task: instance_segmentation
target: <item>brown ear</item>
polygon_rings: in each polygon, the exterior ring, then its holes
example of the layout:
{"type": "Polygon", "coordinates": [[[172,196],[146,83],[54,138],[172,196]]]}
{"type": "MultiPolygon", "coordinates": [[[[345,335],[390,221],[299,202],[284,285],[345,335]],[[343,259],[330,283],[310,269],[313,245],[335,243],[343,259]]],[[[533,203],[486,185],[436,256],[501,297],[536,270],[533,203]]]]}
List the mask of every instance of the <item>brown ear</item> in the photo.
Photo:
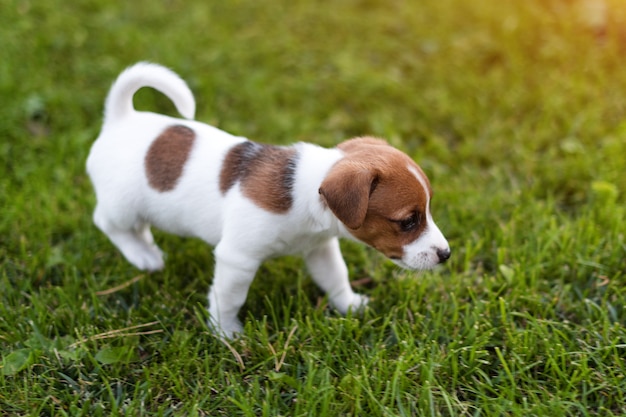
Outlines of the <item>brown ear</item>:
{"type": "Polygon", "coordinates": [[[337,163],[330,171],[322,183],[319,192],[322,197],[335,216],[350,229],[358,229],[364,222],[367,212],[370,194],[375,177],[375,175],[372,170],[359,164],[349,161],[344,160],[337,163]]]}

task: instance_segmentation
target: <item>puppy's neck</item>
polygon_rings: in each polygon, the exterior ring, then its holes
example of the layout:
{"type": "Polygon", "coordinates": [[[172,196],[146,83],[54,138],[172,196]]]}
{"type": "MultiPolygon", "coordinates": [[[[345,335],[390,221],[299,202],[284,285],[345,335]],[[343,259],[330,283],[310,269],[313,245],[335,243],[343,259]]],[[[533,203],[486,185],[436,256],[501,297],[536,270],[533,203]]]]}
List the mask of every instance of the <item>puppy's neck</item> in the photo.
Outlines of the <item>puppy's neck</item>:
{"type": "Polygon", "coordinates": [[[294,199],[296,212],[302,213],[307,217],[303,220],[309,223],[313,231],[341,237],[350,237],[347,231],[323,201],[319,193],[319,188],[333,165],[344,156],[343,152],[336,148],[327,149],[313,144],[301,142],[294,145],[298,152],[299,156],[294,199]]]}

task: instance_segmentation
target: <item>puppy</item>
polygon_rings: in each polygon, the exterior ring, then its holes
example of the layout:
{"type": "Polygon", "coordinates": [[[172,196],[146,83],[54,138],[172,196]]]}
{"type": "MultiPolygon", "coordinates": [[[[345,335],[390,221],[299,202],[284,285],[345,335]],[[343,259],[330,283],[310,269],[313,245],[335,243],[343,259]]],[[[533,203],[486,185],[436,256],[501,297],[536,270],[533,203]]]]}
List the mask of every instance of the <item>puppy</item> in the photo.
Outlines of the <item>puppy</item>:
{"type": "Polygon", "coordinates": [[[301,254],[313,279],[327,295],[330,302],[339,312],[364,308],[368,298],[353,292],[349,283],[347,267],[340,252],[338,237],[350,238],[375,248],[401,267],[415,270],[432,268],[450,257],[449,245],[431,217],[430,204],[432,192],[428,178],[414,161],[382,140],[366,137],[351,139],[329,150],[306,142],[283,147],[261,144],[229,134],[214,127],[194,121],[195,101],[186,83],[173,72],[157,64],[139,63],[124,71],[113,84],[106,100],[103,127],[88,156],[87,167],[97,198],[94,221],[132,265],[142,270],[153,271],[164,268],[163,254],[153,241],[150,225],[177,235],[197,237],[214,246],[215,266],[213,283],[208,296],[211,326],[223,336],[231,337],[243,329],[236,315],[244,302],[250,285],[261,262],[270,257],[287,254],[301,254]],[[185,119],[134,110],[132,99],[136,90],[150,86],[168,96],[185,119]]]}

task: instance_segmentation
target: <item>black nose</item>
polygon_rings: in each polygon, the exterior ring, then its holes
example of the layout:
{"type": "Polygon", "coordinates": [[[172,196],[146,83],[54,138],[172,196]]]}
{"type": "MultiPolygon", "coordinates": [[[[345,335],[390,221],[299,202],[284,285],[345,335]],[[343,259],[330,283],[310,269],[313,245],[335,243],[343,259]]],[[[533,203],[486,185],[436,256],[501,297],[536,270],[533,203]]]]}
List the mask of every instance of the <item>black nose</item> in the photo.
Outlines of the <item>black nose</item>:
{"type": "Polygon", "coordinates": [[[449,248],[445,249],[437,249],[437,251],[436,252],[439,259],[439,263],[443,263],[447,261],[450,257],[451,256],[451,252],[449,248]]]}

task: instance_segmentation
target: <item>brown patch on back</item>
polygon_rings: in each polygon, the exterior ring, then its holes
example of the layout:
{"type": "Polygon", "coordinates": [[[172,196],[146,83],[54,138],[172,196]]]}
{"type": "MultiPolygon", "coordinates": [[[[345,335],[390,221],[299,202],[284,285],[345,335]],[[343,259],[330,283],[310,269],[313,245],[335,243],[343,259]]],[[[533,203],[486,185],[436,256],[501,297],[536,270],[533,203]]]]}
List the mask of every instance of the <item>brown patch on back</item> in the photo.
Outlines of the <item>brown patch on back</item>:
{"type": "Polygon", "coordinates": [[[290,209],[293,202],[292,190],[295,177],[295,170],[297,158],[297,151],[292,148],[264,145],[249,141],[245,141],[231,148],[225,158],[220,175],[220,191],[224,194],[239,181],[242,193],[260,207],[266,210],[276,213],[285,213],[290,209]]]}
{"type": "Polygon", "coordinates": [[[153,141],[145,157],[145,170],[148,181],[151,187],[160,192],[172,191],[176,186],[191,152],[196,136],[193,130],[185,126],[180,125],[176,125],[167,128],[153,141]]]}
{"type": "Polygon", "coordinates": [[[383,253],[390,258],[401,258],[404,252],[403,247],[417,239],[424,231],[427,225],[426,216],[427,204],[431,194],[430,186],[426,177],[417,164],[405,154],[381,141],[369,138],[346,141],[338,147],[345,152],[345,157],[333,167],[322,184],[320,193],[327,204],[340,221],[345,224],[352,235],[383,253]],[[418,226],[409,231],[403,231],[399,222],[409,217],[417,212],[418,226]],[[422,185],[408,167],[412,167],[423,176],[427,190],[422,185]]]}

